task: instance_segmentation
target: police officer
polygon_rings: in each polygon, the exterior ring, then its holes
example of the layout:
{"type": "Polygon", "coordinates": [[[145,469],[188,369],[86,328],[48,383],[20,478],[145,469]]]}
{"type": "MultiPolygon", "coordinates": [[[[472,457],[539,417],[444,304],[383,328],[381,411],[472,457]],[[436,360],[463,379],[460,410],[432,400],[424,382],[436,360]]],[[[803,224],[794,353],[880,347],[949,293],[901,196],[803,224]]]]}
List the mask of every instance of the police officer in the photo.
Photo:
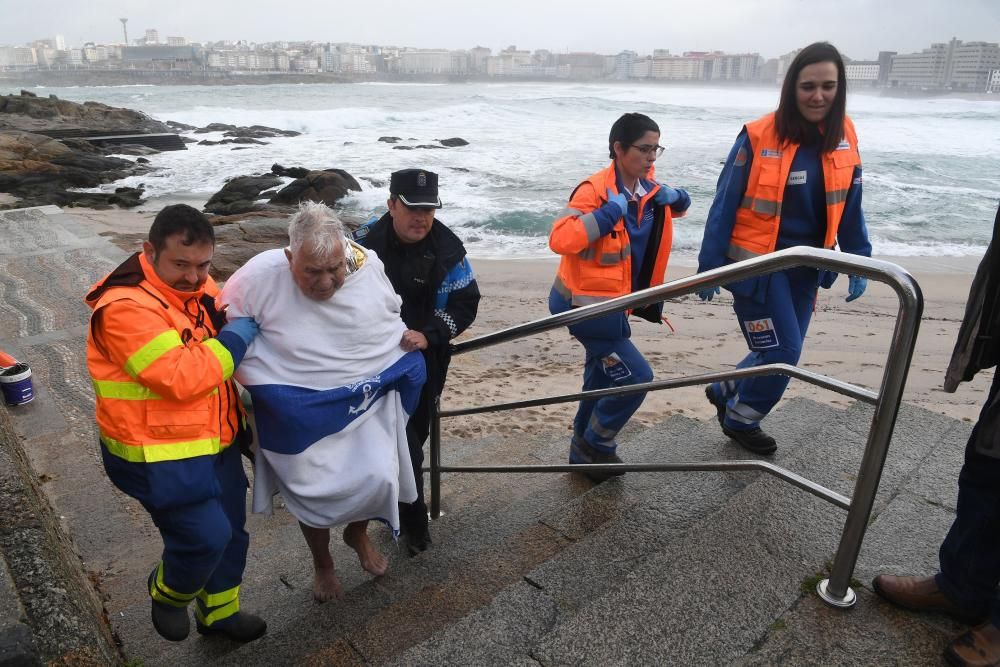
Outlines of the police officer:
{"type": "Polygon", "coordinates": [[[480,295],[476,280],[461,240],[447,227],[434,217],[434,211],[442,207],[438,192],[438,174],[422,169],[406,169],[391,173],[388,212],[379,219],[358,229],[353,236],[356,242],[375,251],[384,264],[387,276],[402,301],[401,316],[408,329],[400,342],[405,350],[421,350],[426,363],[427,377],[418,408],[407,425],[408,446],[418,490],[418,499],[413,503],[400,505],[400,524],[411,555],[425,550],[431,542],[423,490],[423,445],[429,433],[431,408],[434,400],[442,391],[450,359],[450,341],[466,329],[476,317],[480,295]]]}

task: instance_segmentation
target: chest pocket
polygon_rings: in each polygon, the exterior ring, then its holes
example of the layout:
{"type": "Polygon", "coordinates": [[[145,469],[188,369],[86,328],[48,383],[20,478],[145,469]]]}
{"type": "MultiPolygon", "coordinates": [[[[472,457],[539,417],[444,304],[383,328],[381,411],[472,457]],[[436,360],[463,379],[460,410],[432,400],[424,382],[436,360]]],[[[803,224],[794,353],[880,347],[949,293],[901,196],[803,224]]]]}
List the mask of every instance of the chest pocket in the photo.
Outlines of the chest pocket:
{"type": "Polygon", "coordinates": [[[600,266],[613,266],[619,264],[628,256],[630,249],[624,223],[620,219],[611,232],[600,239],[595,246],[595,254],[593,258],[600,266]]]}
{"type": "Polygon", "coordinates": [[[838,169],[851,168],[861,164],[860,154],[855,150],[837,150],[832,152],[832,156],[834,167],[838,169]]]}

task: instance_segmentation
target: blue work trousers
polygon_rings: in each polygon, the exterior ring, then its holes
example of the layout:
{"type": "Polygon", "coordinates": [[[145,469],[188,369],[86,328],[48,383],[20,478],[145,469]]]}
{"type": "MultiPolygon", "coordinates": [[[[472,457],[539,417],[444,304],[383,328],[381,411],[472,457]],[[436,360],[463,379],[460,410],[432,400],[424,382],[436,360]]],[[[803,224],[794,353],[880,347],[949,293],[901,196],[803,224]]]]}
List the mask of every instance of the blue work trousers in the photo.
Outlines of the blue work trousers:
{"type": "MultiPolygon", "coordinates": [[[[768,282],[762,301],[759,294],[743,295],[735,292],[733,307],[749,348],[749,354],[736,365],[738,369],[773,363],[797,365],[815,304],[818,274],[815,269],[795,268],[759,278],[768,282]]],[[[712,390],[716,397],[722,397],[727,403],[725,426],[733,430],[749,430],[759,427],[760,422],[780,400],[790,379],[783,375],[770,375],[712,384],[712,390]]]]}
{"type": "Polygon", "coordinates": [[[198,596],[198,618],[204,625],[223,624],[239,610],[238,589],[245,567],[249,536],[245,528],[247,480],[242,464],[239,446],[234,444],[217,455],[184,460],[155,463],[131,463],[111,454],[101,445],[104,464],[111,480],[117,487],[140,502],[149,513],[163,540],[162,562],[157,569],[151,595],[156,599],[180,606],[198,596]],[[161,488],[167,479],[180,476],[186,470],[192,475],[209,475],[215,478],[199,486],[211,489],[193,502],[186,502],[182,492],[169,502],[169,489],[155,488],[157,481],[161,488]]]}
{"type": "MultiPolygon", "coordinates": [[[[1000,581],[1000,459],[977,452],[975,443],[984,428],[995,428],[996,420],[985,426],[985,408],[966,446],[965,461],[958,480],[958,499],[956,517],[939,551],[940,572],[937,576],[938,586],[953,602],[972,612],[987,615],[992,623],[1000,628],[1000,599],[997,588],[1000,581]]],[[[1000,374],[994,378],[986,406],[992,404],[1000,388],[1000,374]]]]}
{"type": "MultiPolygon", "coordinates": [[[[583,388],[586,391],[651,382],[653,378],[653,373],[647,361],[627,337],[604,338],[576,335],[586,351],[583,388]]],[[[614,438],[641,405],[645,397],[645,392],[628,395],[585,400],[581,401],[574,421],[574,435],[581,438],[600,451],[613,454],[618,446],[614,438]]]]}

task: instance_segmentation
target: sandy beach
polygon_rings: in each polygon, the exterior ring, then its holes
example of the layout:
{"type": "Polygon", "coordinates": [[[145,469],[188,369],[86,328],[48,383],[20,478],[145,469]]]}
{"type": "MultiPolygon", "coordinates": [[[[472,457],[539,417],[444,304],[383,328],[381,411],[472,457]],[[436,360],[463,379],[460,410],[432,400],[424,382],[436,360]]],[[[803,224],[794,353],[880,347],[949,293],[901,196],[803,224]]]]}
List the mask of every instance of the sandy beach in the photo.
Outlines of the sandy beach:
{"type": "MultiPolygon", "coordinates": [[[[904,398],[909,403],[959,419],[975,421],[994,372],[986,371],[951,395],[941,389],[978,259],[970,257],[879,257],[905,267],[917,280],[925,297],[924,314],[904,398]]],[[[444,409],[475,406],[579,391],[582,380],[583,349],[563,328],[455,357],[442,401],[444,409]]],[[[872,282],[863,298],[845,304],[847,278],[841,277],[831,290],[821,290],[801,361],[802,367],[869,388],[878,390],[898,306],[897,298],[887,285],[872,282]]],[[[732,368],[747,352],[731,307],[732,299],[724,290],[721,296],[705,304],[692,295],[667,303],[664,311],[674,329],[632,318],[633,340],[649,360],[658,379],[688,376],[732,368]]],[[[472,257],[483,297],[476,323],[462,336],[462,340],[547,316],[547,294],[557,266],[557,259],[489,259],[472,257]]],[[[444,436],[461,438],[491,433],[526,434],[569,428],[575,404],[558,405],[460,417],[443,421],[444,436]]],[[[715,414],[699,386],[650,393],[634,419],[645,424],[655,423],[675,413],[706,419],[715,414]]],[[[131,211],[71,209],[72,214],[91,221],[126,247],[133,240],[137,249],[161,202],[131,211]]],[[[846,405],[850,399],[793,379],[785,396],[804,396],[835,405],[846,405]]],[[[690,256],[673,256],[667,278],[674,279],[696,272],[696,261],[690,256]]]]}

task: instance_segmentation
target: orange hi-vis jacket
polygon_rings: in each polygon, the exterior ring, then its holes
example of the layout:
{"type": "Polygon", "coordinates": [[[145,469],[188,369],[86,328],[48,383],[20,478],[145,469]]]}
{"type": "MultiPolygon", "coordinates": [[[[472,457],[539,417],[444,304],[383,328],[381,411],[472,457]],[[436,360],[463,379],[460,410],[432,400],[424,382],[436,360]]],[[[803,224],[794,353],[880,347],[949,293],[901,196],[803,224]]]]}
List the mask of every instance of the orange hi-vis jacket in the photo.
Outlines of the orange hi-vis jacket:
{"type": "Polygon", "coordinates": [[[663,282],[672,242],[672,214],[669,206],[654,205],[653,198],[661,186],[655,185],[639,202],[638,220],[642,219],[646,206],[654,206],[654,230],[649,242],[654,254],[651,272],[647,271],[648,279],[639,278],[644,284],[632,285],[632,263],[630,243],[624,217],[618,219],[610,233],[602,235],[593,212],[608,201],[607,191],[618,192],[615,165],[613,161],[608,167],[596,173],[580,184],[574,191],[567,206],[554,221],[549,237],[549,248],[562,256],[553,288],[575,306],[584,306],[625,295],[663,282]]]}
{"type": "MultiPolygon", "coordinates": [[[[779,142],[773,112],[745,126],[753,153],[753,160],[745,192],[737,212],[727,255],[732,260],[742,260],[775,251],[781,219],[782,198],[798,145],[779,142]]],[[[844,116],[844,137],[836,149],[821,156],[826,196],[827,224],[823,247],[830,249],[834,248],[848,193],[851,187],[855,169],[861,162],[853,121],[844,116]]]]}
{"type": "Polygon", "coordinates": [[[243,412],[236,389],[230,380],[235,364],[229,351],[213,337],[219,324],[213,301],[219,289],[211,278],[196,292],[180,292],[162,282],[143,254],[138,252],[93,287],[85,301],[93,310],[87,344],[87,361],[96,396],[96,417],[102,442],[111,454],[131,462],[148,463],[179,460],[218,453],[234,441],[243,412]]]}

